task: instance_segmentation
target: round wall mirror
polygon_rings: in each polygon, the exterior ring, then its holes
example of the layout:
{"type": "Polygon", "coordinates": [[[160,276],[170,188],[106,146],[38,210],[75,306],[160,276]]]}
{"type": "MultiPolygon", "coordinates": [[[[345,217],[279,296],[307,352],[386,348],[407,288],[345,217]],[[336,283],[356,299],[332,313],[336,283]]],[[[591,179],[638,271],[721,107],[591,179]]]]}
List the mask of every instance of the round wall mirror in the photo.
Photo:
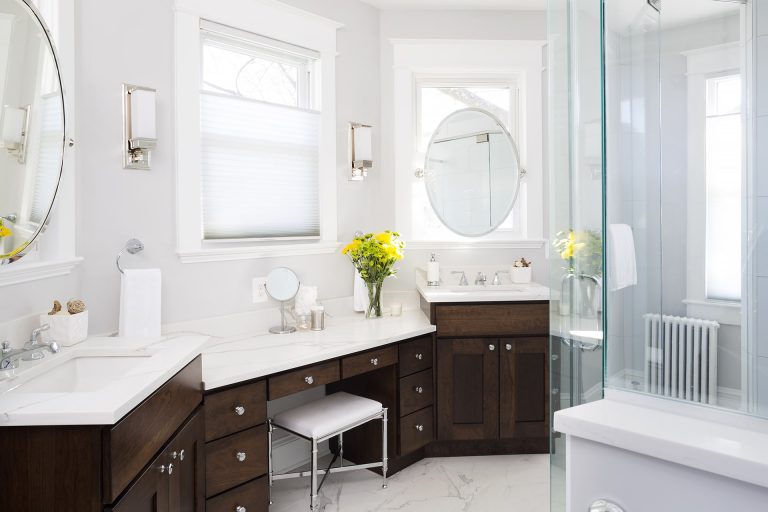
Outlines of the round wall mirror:
{"type": "Polygon", "coordinates": [[[281,302],[281,325],[270,328],[270,332],[276,334],[288,334],[296,331],[295,327],[287,325],[285,310],[286,302],[292,300],[297,294],[300,287],[300,282],[297,275],[291,269],[284,267],[280,267],[271,271],[267,276],[265,286],[267,293],[274,299],[281,302]]]}
{"type": "Polygon", "coordinates": [[[441,122],[431,138],[427,151],[425,165],[425,184],[432,207],[438,217],[449,229],[460,235],[472,237],[482,236],[495,230],[508,218],[517,198],[522,170],[520,166],[518,150],[513,139],[503,123],[490,113],[481,109],[469,108],[453,112],[441,122]]]}
{"type": "Polygon", "coordinates": [[[0,264],[19,260],[44,230],[49,220],[61,177],[65,142],[65,117],[61,78],[52,39],[38,12],[24,0],[0,0],[0,264]]]}

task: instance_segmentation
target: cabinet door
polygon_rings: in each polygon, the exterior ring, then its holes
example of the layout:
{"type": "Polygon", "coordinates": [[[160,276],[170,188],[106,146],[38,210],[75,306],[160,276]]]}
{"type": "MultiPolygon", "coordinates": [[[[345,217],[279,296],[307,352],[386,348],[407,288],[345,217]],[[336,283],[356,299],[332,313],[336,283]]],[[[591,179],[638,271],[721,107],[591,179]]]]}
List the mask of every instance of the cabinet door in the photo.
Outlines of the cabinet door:
{"type": "Polygon", "coordinates": [[[498,438],[499,430],[499,374],[498,339],[439,339],[437,343],[438,373],[437,380],[438,440],[477,440],[498,438]]]}
{"type": "Polygon", "coordinates": [[[110,510],[114,512],[171,512],[169,505],[169,491],[167,465],[167,456],[164,452],[159,455],[129,488],[126,493],[110,510]]]}
{"type": "Polygon", "coordinates": [[[500,356],[501,361],[500,378],[500,434],[502,438],[533,438],[547,437],[549,432],[549,407],[548,376],[549,366],[547,337],[538,337],[534,338],[500,339],[500,356]]]}
{"type": "Polygon", "coordinates": [[[173,470],[169,477],[169,494],[170,510],[174,512],[203,512],[205,507],[205,452],[204,447],[205,429],[204,416],[201,409],[197,412],[170,442],[166,451],[168,455],[169,464],[173,464],[173,470]]]}

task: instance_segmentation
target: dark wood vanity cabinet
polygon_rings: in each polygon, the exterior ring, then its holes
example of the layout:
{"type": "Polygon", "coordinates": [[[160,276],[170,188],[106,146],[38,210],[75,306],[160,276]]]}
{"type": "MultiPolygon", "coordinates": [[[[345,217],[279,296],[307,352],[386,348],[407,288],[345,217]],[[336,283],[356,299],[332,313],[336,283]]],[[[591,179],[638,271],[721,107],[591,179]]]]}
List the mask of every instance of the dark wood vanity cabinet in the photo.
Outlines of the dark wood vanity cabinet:
{"type": "Polygon", "coordinates": [[[531,453],[546,452],[548,448],[549,412],[548,371],[549,367],[548,318],[548,302],[525,302],[521,303],[463,304],[434,304],[424,305],[437,329],[436,351],[437,357],[437,441],[428,452],[433,456],[502,453],[531,453]]]}

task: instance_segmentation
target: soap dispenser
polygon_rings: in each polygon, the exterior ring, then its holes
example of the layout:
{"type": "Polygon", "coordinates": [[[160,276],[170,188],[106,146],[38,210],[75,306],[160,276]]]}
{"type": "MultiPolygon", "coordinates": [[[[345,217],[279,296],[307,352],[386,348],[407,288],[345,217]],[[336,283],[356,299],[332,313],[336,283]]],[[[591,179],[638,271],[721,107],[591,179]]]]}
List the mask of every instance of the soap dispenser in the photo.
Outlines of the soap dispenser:
{"type": "Polygon", "coordinates": [[[440,282],[439,262],[437,261],[435,253],[431,253],[431,258],[427,266],[427,286],[439,286],[440,282]]]}

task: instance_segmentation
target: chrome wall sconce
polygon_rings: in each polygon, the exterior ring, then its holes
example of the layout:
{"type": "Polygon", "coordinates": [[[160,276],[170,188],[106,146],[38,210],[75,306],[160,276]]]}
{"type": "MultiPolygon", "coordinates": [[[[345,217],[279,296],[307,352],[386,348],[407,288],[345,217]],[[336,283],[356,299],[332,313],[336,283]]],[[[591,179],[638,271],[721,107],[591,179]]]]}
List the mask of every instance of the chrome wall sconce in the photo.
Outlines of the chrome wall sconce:
{"type": "Polygon", "coordinates": [[[156,134],[156,90],[152,88],[123,84],[123,168],[132,169],[151,170],[151,154],[157,143],[156,134]]]}
{"type": "Polygon", "coordinates": [[[31,109],[31,106],[21,107],[13,107],[6,105],[3,110],[2,131],[2,144],[9,154],[15,156],[19,164],[25,163],[31,109]]]}
{"type": "Polygon", "coordinates": [[[350,181],[362,181],[367,177],[368,171],[373,166],[372,157],[372,126],[354,122],[350,124],[349,136],[351,171],[350,181]]]}

